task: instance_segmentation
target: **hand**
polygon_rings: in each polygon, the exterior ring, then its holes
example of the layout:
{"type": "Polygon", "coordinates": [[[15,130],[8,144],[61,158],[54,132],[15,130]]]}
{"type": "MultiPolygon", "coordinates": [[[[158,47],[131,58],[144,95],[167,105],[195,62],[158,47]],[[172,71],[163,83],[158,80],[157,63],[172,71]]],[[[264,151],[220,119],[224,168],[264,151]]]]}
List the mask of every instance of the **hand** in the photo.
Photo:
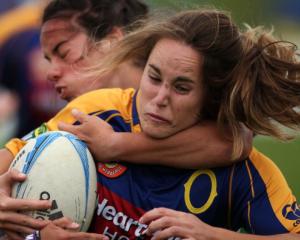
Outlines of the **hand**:
{"type": "Polygon", "coordinates": [[[52,223],[57,226],[66,230],[73,231],[78,231],[80,226],[78,223],[72,222],[72,220],[66,217],[62,217],[62,218],[57,219],[53,221],[48,221],[48,225],[50,223],[52,223]]]}
{"type": "Polygon", "coordinates": [[[61,122],[58,125],[58,129],[69,132],[75,135],[82,140],[87,144],[89,149],[97,161],[106,161],[114,160],[115,156],[117,156],[117,150],[119,149],[114,149],[114,144],[118,137],[118,133],[114,132],[113,128],[107,123],[101,119],[95,116],[91,116],[83,113],[76,109],[72,109],[72,114],[76,120],[80,122],[80,125],[73,125],[61,122]]]}
{"type": "Polygon", "coordinates": [[[31,217],[17,212],[17,211],[32,210],[47,209],[51,207],[51,202],[47,201],[35,200],[15,199],[10,197],[12,184],[16,182],[20,182],[26,180],[26,175],[22,174],[15,170],[12,169],[0,176],[0,229],[3,229],[10,238],[11,239],[25,239],[19,234],[24,234],[26,235],[31,233],[35,230],[40,229],[46,225],[45,221],[35,219],[31,217]]]}
{"type": "Polygon", "coordinates": [[[153,237],[152,239],[158,240],[159,239],[167,239],[170,237],[179,237],[183,239],[193,239],[198,240],[211,239],[213,227],[210,226],[204,223],[195,216],[191,214],[183,212],[173,210],[165,208],[156,208],[145,213],[140,220],[140,222],[145,224],[149,224],[146,234],[153,237]]]}
{"type": "Polygon", "coordinates": [[[48,224],[40,231],[40,235],[41,239],[54,240],[59,240],[61,239],[66,240],[70,239],[75,240],[80,240],[84,239],[89,240],[108,240],[108,237],[104,236],[105,235],[90,233],[78,232],[74,232],[74,230],[78,230],[79,226],[79,224],[74,223],[70,221],[70,220],[66,218],[61,218],[63,219],[59,219],[52,222],[48,222],[48,224]]]}

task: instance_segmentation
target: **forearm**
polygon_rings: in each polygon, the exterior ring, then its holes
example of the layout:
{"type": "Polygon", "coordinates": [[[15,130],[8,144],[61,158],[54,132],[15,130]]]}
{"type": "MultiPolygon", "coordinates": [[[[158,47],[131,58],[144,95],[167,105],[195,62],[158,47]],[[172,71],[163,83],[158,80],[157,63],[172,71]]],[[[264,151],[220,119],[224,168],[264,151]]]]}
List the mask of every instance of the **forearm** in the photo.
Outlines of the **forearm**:
{"type": "Polygon", "coordinates": [[[1,175],[6,172],[9,168],[10,165],[14,158],[13,154],[8,150],[5,148],[1,149],[0,150],[0,175],[1,175]]]}
{"type": "Polygon", "coordinates": [[[283,234],[273,235],[267,235],[269,236],[261,235],[257,235],[247,234],[235,232],[228,230],[219,228],[215,228],[214,235],[211,239],[217,240],[221,239],[219,240],[268,240],[272,239],[277,240],[275,239],[282,240],[299,240],[300,238],[300,234],[292,233],[283,234]]]}
{"type": "MultiPolygon", "coordinates": [[[[115,151],[114,160],[120,159],[131,162],[147,164],[155,164],[166,165],[185,168],[203,168],[221,166],[232,164],[231,156],[232,152],[232,142],[226,138],[217,130],[216,126],[209,123],[198,125],[165,139],[155,139],[148,137],[143,133],[137,134],[123,133],[119,133],[114,147],[115,151]]],[[[244,155],[247,155],[251,146],[252,140],[251,138],[248,142],[248,149],[245,149],[244,155]]]]}

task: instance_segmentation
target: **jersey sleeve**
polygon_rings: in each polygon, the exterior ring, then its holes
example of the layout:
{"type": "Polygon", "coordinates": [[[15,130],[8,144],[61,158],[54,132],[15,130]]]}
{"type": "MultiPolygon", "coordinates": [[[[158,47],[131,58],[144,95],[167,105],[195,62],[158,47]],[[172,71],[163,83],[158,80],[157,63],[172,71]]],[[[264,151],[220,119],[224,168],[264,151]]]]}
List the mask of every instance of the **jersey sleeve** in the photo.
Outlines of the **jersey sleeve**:
{"type": "Polygon", "coordinates": [[[276,165],[269,159],[255,149],[251,153],[249,159],[238,166],[234,177],[236,181],[233,184],[237,194],[233,198],[233,203],[235,211],[240,213],[239,216],[244,228],[251,233],[267,235],[277,234],[290,232],[293,233],[300,233],[300,211],[295,197],[292,193],[283,175],[276,165]]]}
{"type": "Polygon", "coordinates": [[[8,142],[5,146],[14,156],[18,153],[28,140],[48,131],[53,131],[58,130],[58,123],[63,122],[71,124],[76,124],[76,121],[70,112],[75,108],[82,112],[86,114],[93,115],[97,115],[102,112],[116,110],[122,113],[126,118],[130,118],[128,108],[130,102],[134,93],[134,89],[120,90],[122,89],[102,89],[90,92],[80,96],[72,101],[56,115],[51,119],[26,135],[21,139],[14,138],[8,142]]]}

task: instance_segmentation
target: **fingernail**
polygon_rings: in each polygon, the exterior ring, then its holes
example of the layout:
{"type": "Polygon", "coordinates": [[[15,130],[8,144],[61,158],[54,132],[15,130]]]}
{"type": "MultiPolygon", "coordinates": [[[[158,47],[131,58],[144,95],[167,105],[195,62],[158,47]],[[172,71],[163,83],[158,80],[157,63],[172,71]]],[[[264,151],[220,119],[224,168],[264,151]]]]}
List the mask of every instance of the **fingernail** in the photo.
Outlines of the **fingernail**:
{"type": "Polygon", "coordinates": [[[18,176],[21,177],[26,177],[26,174],[22,173],[19,173],[18,176]]]}
{"type": "Polygon", "coordinates": [[[77,115],[79,112],[79,110],[75,108],[71,110],[71,111],[73,115],[77,115]]]}
{"type": "Polygon", "coordinates": [[[140,234],[142,235],[146,235],[148,231],[148,228],[147,228],[140,234]]]}
{"type": "Polygon", "coordinates": [[[70,224],[70,228],[78,228],[81,226],[77,223],[73,222],[70,224]]]}

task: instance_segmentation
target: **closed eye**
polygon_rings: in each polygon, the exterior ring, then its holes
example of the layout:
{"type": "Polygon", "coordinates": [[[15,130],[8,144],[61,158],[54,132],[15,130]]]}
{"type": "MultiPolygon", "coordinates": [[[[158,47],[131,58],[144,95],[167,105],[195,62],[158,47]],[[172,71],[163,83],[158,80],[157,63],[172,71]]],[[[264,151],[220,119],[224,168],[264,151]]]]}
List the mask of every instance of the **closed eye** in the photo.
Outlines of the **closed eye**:
{"type": "Polygon", "coordinates": [[[190,92],[191,91],[191,87],[189,86],[181,85],[181,84],[179,85],[175,85],[174,87],[176,92],[180,94],[186,94],[190,92]]]}
{"type": "Polygon", "coordinates": [[[156,83],[160,83],[161,82],[161,78],[157,76],[154,76],[150,74],[149,76],[148,74],[149,78],[153,81],[152,82],[156,83]]]}

